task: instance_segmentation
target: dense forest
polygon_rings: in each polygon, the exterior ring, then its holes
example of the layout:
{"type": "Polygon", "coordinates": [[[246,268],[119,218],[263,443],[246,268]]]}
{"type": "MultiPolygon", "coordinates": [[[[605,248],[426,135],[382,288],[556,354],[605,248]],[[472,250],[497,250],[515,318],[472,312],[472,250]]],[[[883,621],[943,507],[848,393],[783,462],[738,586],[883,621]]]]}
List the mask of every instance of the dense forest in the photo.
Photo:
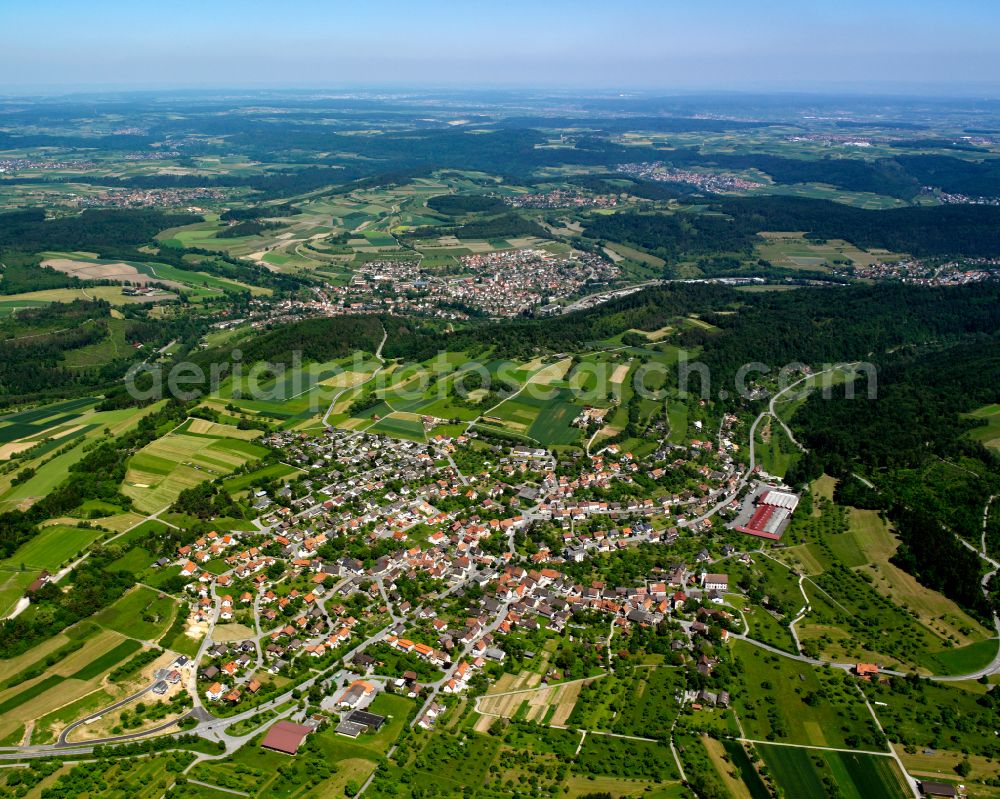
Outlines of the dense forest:
{"type": "Polygon", "coordinates": [[[9,249],[27,252],[37,252],[46,250],[91,251],[100,252],[108,248],[142,244],[154,238],[157,233],[169,227],[190,224],[201,221],[201,216],[181,213],[171,214],[151,209],[119,209],[85,210],[81,214],[47,220],[43,209],[33,209],[0,214],[0,254],[9,249]]]}
{"type": "Polygon", "coordinates": [[[40,257],[18,252],[5,252],[0,267],[0,295],[12,295],[29,292],[63,288],[77,288],[87,285],[75,277],[47,267],[39,266],[40,257]]]}
{"type": "Polygon", "coordinates": [[[819,363],[869,358],[872,353],[903,344],[956,337],[1000,329],[1000,287],[991,284],[939,290],[895,284],[805,288],[791,292],[743,293],[723,286],[678,282],[646,289],[591,309],[548,319],[492,323],[447,334],[417,322],[396,320],[386,326],[389,334],[385,355],[420,361],[442,350],[490,350],[492,357],[517,357],[542,352],[570,351],[635,328],[653,331],[680,317],[696,314],[720,328],[721,336],[695,329],[677,333],[681,345],[702,347],[701,358],[725,380],[742,364],[761,360],[778,367],[793,361],[819,363]],[[739,313],[719,313],[738,309],[739,313]]]}
{"type": "Polygon", "coordinates": [[[978,545],[982,510],[989,496],[1000,490],[1000,456],[964,436],[977,423],[959,414],[1000,400],[1000,328],[989,334],[980,334],[949,346],[909,347],[880,358],[877,399],[867,399],[865,385],[856,385],[851,399],[845,386],[835,390],[829,399],[814,394],[794,415],[793,424],[810,452],[788,476],[793,481],[809,479],[825,472],[840,477],[839,500],[883,510],[893,522],[902,543],[893,561],[930,587],[940,591],[986,620],[990,612],[978,583],[982,565],[977,555],[954,538],[952,533],[978,545]],[[876,487],[870,490],[852,476],[857,471],[868,475],[876,487]]]}
{"type": "Polygon", "coordinates": [[[971,205],[912,207],[883,210],[867,210],[830,201],[777,197],[730,198],[714,204],[714,208],[732,217],[734,226],[746,236],[765,231],[807,231],[812,239],[845,239],[862,248],[878,248],[920,256],[1000,257],[1000,207],[971,205]]]}
{"type": "Polygon", "coordinates": [[[341,316],[326,318],[313,318],[280,326],[273,330],[260,332],[232,346],[203,350],[194,357],[195,362],[203,364],[231,361],[233,349],[239,349],[244,363],[250,364],[264,361],[277,364],[291,364],[296,356],[304,362],[323,362],[347,356],[357,350],[374,353],[383,337],[382,327],[378,319],[372,316],[341,316]]]}
{"type": "Polygon", "coordinates": [[[443,195],[430,198],[427,202],[428,207],[434,210],[447,215],[459,215],[469,213],[495,213],[503,210],[505,206],[503,202],[497,198],[484,195],[463,194],[443,195]]]}
{"type": "Polygon", "coordinates": [[[829,201],[775,196],[765,197],[730,198],[713,203],[711,208],[719,214],[679,213],[623,213],[595,216],[586,222],[585,231],[589,237],[638,247],[667,260],[666,276],[672,276],[676,261],[729,253],[745,256],[750,253],[759,233],[766,231],[805,231],[810,239],[844,239],[862,248],[876,248],[923,257],[965,256],[972,257],[1000,257],[1000,207],[967,205],[867,210],[829,201]]]}
{"type": "Polygon", "coordinates": [[[696,214],[655,214],[620,213],[596,216],[586,222],[585,232],[589,236],[600,240],[623,243],[644,249],[670,262],[705,255],[728,253],[749,254],[753,241],[753,233],[718,215],[696,214]]]}

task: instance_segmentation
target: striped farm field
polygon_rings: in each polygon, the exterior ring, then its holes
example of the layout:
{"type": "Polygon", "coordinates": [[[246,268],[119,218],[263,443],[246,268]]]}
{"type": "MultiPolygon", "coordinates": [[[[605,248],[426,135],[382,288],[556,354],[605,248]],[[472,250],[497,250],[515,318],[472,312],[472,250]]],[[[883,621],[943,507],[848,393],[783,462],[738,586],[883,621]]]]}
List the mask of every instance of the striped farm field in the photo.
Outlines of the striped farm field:
{"type": "Polygon", "coordinates": [[[204,482],[228,475],[247,462],[257,460],[267,454],[268,450],[243,438],[247,431],[239,431],[228,426],[209,423],[212,433],[174,431],[152,442],[132,457],[121,491],[132,498],[138,510],[150,513],[165,508],[174,502],[181,491],[204,482]],[[229,432],[238,433],[230,438],[229,432]]]}
{"type": "Polygon", "coordinates": [[[906,787],[906,782],[893,757],[867,754],[756,744],[757,748],[775,781],[784,789],[786,796],[805,797],[826,795],[824,780],[836,784],[843,799],[866,799],[877,796],[883,799],[906,799],[912,795],[906,787]]]}
{"type": "Polygon", "coordinates": [[[0,562],[0,571],[19,571],[21,567],[34,573],[43,569],[54,573],[66,561],[72,559],[103,534],[101,530],[93,528],[81,528],[62,525],[55,525],[41,529],[40,533],[25,543],[7,559],[0,562]]]}

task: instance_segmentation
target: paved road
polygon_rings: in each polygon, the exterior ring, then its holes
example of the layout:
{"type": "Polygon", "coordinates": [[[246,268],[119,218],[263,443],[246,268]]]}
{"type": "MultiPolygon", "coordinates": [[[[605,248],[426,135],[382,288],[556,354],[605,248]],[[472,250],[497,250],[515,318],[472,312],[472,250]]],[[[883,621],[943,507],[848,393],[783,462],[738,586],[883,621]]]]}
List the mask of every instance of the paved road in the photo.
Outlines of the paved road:
{"type": "Polygon", "coordinates": [[[322,419],[322,423],[325,427],[328,423],[328,420],[341,396],[347,392],[358,388],[374,380],[379,373],[384,369],[385,362],[382,356],[383,348],[387,340],[387,332],[383,325],[383,337],[375,353],[375,358],[379,361],[380,365],[370,377],[358,384],[344,388],[335,394],[322,419]]]}
{"type": "Polygon", "coordinates": [[[841,364],[822,371],[811,374],[796,381],[772,396],[766,410],[761,412],[755,419],[750,428],[749,435],[749,464],[747,470],[740,478],[735,488],[707,511],[696,518],[686,521],[685,526],[692,527],[715,515],[737,497],[750,480],[756,466],[755,436],[757,428],[764,418],[770,416],[781,421],[774,412],[774,405],[781,397],[803,383],[824,374],[842,369],[854,364],[841,364]]]}
{"type": "Polygon", "coordinates": [[[67,740],[74,730],[80,727],[100,718],[104,715],[123,707],[149,693],[152,689],[154,685],[150,685],[142,690],[111,705],[83,719],[76,721],[65,728],[60,734],[57,740],[57,746],[64,746],[68,744],[67,740]]]}

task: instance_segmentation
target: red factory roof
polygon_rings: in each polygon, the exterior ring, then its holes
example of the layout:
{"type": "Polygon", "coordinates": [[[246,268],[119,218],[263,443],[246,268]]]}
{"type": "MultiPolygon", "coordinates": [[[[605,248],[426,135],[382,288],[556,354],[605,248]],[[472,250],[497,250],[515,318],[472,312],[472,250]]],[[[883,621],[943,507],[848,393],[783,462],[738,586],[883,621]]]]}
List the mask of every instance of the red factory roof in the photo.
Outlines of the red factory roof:
{"type": "Polygon", "coordinates": [[[286,721],[279,721],[270,728],[261,745],[266,748],[293,755],[297,753],[299,747],[311,728],[286,721]]]}
{"type": "Polygon", "coordinates": [[[738,531],[759,537],[777,541],[780,537],[776,532],[772,532],[767,529],[768,524],[776,510],[775,506],[766,505],[762,505],[757,507],[754,513],[746,525],[735,527],[738,531]]]}

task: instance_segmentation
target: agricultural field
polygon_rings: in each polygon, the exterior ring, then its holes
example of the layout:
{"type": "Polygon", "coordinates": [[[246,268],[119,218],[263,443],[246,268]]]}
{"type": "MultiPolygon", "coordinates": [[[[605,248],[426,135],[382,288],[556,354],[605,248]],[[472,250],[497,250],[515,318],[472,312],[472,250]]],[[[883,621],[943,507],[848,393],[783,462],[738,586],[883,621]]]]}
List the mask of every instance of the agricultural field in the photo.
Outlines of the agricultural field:
{"type": "Polygon", "coordinates": [[[46,253],[42,265],[82,280],[95,280],[112,281],[134,285],[155,285],[167,290],[165,298],[173,297],[172,291],[184,290],[195,302],[204,297],[219,296],[224,290],[249,292],[253,296],[269,296],[272,290],[219,277],[210,273],[184,269],[158,262],[120,261],[109,261],[92,258],[80,253],[46,253]]]}
{"type": "Polygon", "coordinates": [[[877,748],[873,743],[879,736],[867,708],[848,677],[843,672],[817,669],[790,659],[769,653],[744,642],[735,641],[731,650],[739,665],[741,687],[732,691],[736,710],[748,738],[763,740],[842,748],[877,748]]]}
{"type": "Polygon", "coordinates": [[[177,607],[176,599],[164,594],[160,594],[145,586],[138,586],[94,617],[95,622],[108,629],[139,640],[156,640],[171,626],[177,607]]]}
{"type": "MultiPolygon", "coordinates": [[[[968,673],[988,664],[996,654],[996,643],[989,630],[946,597],[921,585],[914,578],[889,561],[899,547],[899,540],[876,512],[825,505],[821,515],[814,519],[799,519],[792,527],[811,541],[802,551],[810,563],[809,576],[803,584],[812,608],[796,625],[805,651],[840,662],[875,661],[904,670],[915,669],[923,673],[954,674],[968,673]],[[840,521],[823,535],[818,534],[819,527],[836,518],[840,521]]],[[[796,558],[795,553],[783,553],[782,557],[796,558]]]]}
{"type": "Polygon", "coordinates": [[[913,794],[892,757],[857,753],[826,751],[759,744],[755,747],[766,764],[772,779],[790,796],[825,796],[829,785],[835,786],[845,799],[866,799],[877,796],[881,799],[909,799],[913,794]]]}
{"type": "Polygon", "coordinates": [[[163,302],[177,299],[177,294],[166,290],[158,291],[149,295],[125,295],[121,287],[99,285],[85,288],[62,288],[33,291],[6,296],[4,301],[8,303],[8,307],[35,307],[39,304],[45,305],[51,303],[68,303],[77,300],[103,300],[114,306],[163,302]]]}
{"type": "Polygon", "coordinates": [[[990,405],[979,409],[967,415],[967,418],[977,420],[981,426],[974,427],[967,436],[994,450],[1000,450],[1000,405],[990,405]]]}
{"type": "MultiPolygon", "coordinates": [[[[245,463],[261,458],[268,453],[266,449],[247,440],[246,432],[224,425],[215,425],[211,434],[176,429],[151,443],[131,457],[121,491],[132,498],[138,510],[150,513],[167,508],[184,489],[193,487],[205,481],[226,476],[245,463]]],[[[190,420],[194,424],[202,420],[190,420]]]]}
{"type": "MultiPolygon", "coordinates": [[[[29,410],[7,414],[0,416],[0,444],[7,448],[13,443],[29,440],[34,438],[39,439],[47,434],[51,437],[55,433],[72,427],[78,419],[97,404],[97,400],[92,398],[81,398],[37,407],[29,410]]],[[[19,450],[10,449],[4,451],[3,457],[9,457],[12,452],[19,450]]]]}
{"type": "Polygon", "coordinates": [[[93,625],[83,625],[53,639],[44,650],[40,647],[15,661],[8,662],[1,674],[4,678],[0,692],[0,739],[30,722],[47,717],[48,722],[56,723],[55,713],[63,716],[75,711],[77,704],[89,704],[88,696],[102,687],[104,677],[138,650],[142,644],[110,629],[101,629],[93,625]],[[47,647],[49,654],[57,654],[55,664],[39,669],[36,664],[45,662],[47,647]],[[37,675],[23,680],[17,677],[27,669],[37,675]],[[75,705],[72,711],[59,712],[70,705],[75,705]]]}
{"type": "Polygon", "coordinates": [[[41,533],[23,545],[8,558],[0,562],[0,573],[12,571],[29,571],[36,575],[43,570],[54,574],[65,564],[74,558],[96,540],[104,535],[102,530],[92,527],[72,527],[67,525],[57,524],[42,529],[41,533]]]}
{"type": "Polygon", "coordinates": [[[903,254],[880,252],[870,252],[860,249],[846,241],[832,240],[821,242],[809,240],[801,233],[764,232],[759,235],[766,241],[756,246],[756,251],[760,256],[776,266],[789,269],[822,272],[853,266],[867,267],[882,261],[897,261],[907,256],[903,254]]]}
{"type": "Polygon", "coordinates": [[[543,724],[562,726],[566,724],[571,715],[584,683],[578,682],[523,689],[498,695],[486,695],[477,704],[477,710],[484,717],[483,722],[477,725],[477,729],[484,730],[494,718],[518,719],[543,724]]]}

